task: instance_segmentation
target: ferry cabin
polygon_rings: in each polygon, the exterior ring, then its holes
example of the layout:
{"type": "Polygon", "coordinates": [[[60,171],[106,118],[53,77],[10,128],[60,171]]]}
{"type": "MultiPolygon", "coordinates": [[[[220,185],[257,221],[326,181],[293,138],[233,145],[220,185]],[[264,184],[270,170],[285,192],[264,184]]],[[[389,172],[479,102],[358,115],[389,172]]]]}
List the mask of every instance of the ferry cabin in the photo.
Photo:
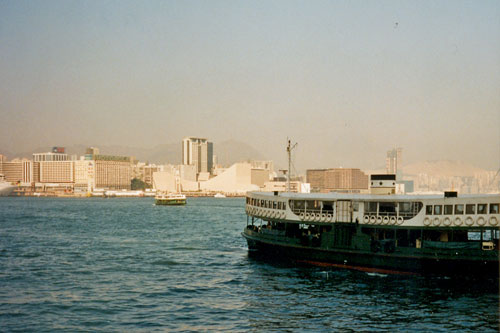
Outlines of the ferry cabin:
{"type": "Polygon", "coordinates": [[[465,195],[457,196],[455,192],[448,192],[444,195],[368,195],[331,193],[327,194],[308,194],[252,192],[248,194],[246,201],[247,227],[243,233],[250,247],[288,255],[304,261],[337,262],[410,270],[426,271],[443,270],[459,273],[478,269],[498,273],[499,226],[500,220],[500,195],[465,195]]]}

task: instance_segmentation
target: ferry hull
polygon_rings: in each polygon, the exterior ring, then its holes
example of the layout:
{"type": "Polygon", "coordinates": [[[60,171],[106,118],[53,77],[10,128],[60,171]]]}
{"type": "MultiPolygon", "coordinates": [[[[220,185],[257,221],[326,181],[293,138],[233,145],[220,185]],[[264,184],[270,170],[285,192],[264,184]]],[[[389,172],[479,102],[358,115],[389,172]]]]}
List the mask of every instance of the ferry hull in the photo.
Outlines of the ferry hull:
{"type": "Polygon", "coordinates": [[[436,274],[449,276],[476,275],[498,277],[500,270],[498,259],[472,260],[461,258],[454,259],[435,257],[404,256],[395,254],[375,253],[345,249],[326,249],[262,240],[243,231],[242,235],[246,238],[249,250],[272,259],[287,259],[299,263],[318,266],[343,268],[371,272],[393,274],[414,274],[421,275],[436,274]]]}
{"type": "Polygon", "coordinates": [[[179,206],[186,205],[186,200],[184,199],[166,200],[157,199],[155,202],[156,205],[176,206],[179,206]]]}

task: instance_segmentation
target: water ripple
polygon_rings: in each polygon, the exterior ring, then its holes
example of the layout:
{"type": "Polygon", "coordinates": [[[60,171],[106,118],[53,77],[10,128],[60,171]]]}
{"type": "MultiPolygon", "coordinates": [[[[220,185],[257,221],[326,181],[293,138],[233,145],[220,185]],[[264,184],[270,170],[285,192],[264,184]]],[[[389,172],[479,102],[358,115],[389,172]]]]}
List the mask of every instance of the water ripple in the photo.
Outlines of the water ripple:
{"type": "Polygon", "coordinates": [[[0,331],[40,331],[150,332],[221,331],[241,332],[282,331],[298,332],[337,331],[424,331],[498,332],[498,283],[494,281],[457,280],[441,278],[404,277],[331,269],[303,267],[279,260],[264,260],[249,253],[240,234],[246,222],[243,199],[218,200],[211,198],[190,199],[186,207],[155,207],[150,199],[98,199],[0,198],[0,319],[0,331]]]}

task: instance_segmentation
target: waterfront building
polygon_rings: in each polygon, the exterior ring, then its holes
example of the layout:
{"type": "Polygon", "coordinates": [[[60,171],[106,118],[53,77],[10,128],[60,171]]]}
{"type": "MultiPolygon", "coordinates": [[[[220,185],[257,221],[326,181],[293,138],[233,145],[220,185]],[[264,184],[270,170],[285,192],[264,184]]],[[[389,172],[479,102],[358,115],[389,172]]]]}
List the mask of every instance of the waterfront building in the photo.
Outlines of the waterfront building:
{"type": "Polygon", "coordinates": [[[329,169],[310,169],[306,171],[306,182],[310,184],[312,192],[321,192],[325,193],[334,191],[339,192],[359,193],[368,190],[368,177],[364,172],[359,169],[353,168],[333,168],[329,169]]]}
{"type": "Polygon", "coordinates": [[[74,182],[74,188],[75,192],[84,192],[89,193],[93,191],[95,187],[95,161],[91,160],[79,160],[75,161],[74,182]]]}
{"type": "Polygon", "coordinates": [[[39,162],[39,167],[40,183],[74,183],[74,165],[75,161],[67,161],[43,161],[39,162]]]}
{"type": "Polygon", "coordinates": [[[213,143],[204,138],[187,137],[182,140],[182,165],[195,165],[197,174],[202,172],[206,172],[211,173],[213,164],[213,143]]]}
{"type": "Polygon", "coordinates": [[[14,161],[4,162],[2,164],[2,172],[4,176],[6,181],[15,183],[24,181],[23,180],[23,161],[19,160],[12,160],[14,161]]]}
{"type": "Polygon", "coordinates": [[[124,189],[129,190],[131,185],[131,169],[130,157],[106,155],[94,155],[95,167],[95,184],[96,188],[102,188],[114,190],[119,190],[124,189]]]}

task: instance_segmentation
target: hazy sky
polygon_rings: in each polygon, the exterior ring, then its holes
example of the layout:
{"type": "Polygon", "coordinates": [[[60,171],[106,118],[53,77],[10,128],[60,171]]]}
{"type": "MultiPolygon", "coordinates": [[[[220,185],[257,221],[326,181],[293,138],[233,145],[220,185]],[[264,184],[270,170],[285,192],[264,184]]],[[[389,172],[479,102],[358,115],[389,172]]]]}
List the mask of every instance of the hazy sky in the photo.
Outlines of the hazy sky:
{"type": "Polygon", "coordinates": [[[81,144],[115,144],[148,147],[163,143],[180,142],[184,136],[203,136],[215,142],[231,139],[247,142],[278,162],[285,160],[284,146],[287,136],[298,142],[297,164],[303,167],[349,167],[372,168],[384,165],[386,151],[397,146],[403,147],[405,162],[441,159],[460,160],[496,171],[500,166],[500,1],[129,1],[16,1],[0,1],[0,151],[25,151],[41,146],[81,144]]]}

